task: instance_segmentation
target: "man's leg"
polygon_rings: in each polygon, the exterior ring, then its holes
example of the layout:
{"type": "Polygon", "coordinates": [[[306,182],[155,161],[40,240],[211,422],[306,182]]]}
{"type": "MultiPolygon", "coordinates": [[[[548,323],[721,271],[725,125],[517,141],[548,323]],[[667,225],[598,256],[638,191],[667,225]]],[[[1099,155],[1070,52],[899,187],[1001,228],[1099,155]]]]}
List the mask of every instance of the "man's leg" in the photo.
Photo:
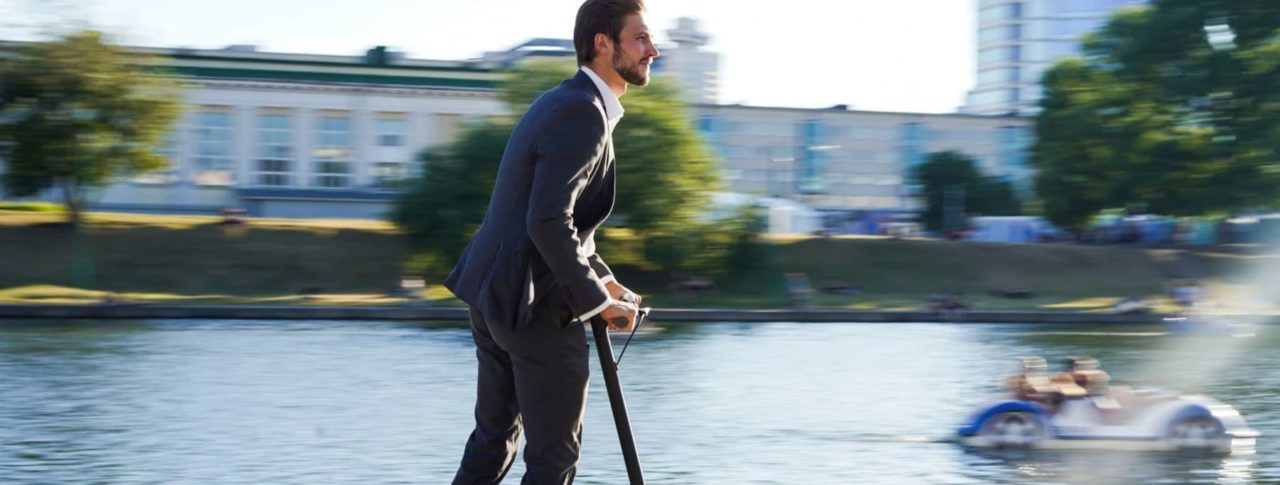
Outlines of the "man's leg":
{"type": "Polygon", "coordinates": [[[510,355],[495,342],[481,314],[472,308],[471,313],[471,328],[476,345],[479,368],[475,414],[476,425],[466,445],[461,464],[453,480],[453,485],[486,484],[499,483],[509,470],[515,459],[521,428],[521,419],[516,397],[513,369],[510,355]]]}
{"type": "Polygon", "coordinates": [[[522,483],[528,485],[571,484],[575,476],[581,448],[582,420],[589,378],[588,350],[583,326],[577,322],[561,329],[559,323],[548,321],[536,321],[516,334],[525,342],[539,342],[536,346],[522,346],[511,353],[518,399],[523,418],[526,442],[524,457],[527,468],[522,483]]]}

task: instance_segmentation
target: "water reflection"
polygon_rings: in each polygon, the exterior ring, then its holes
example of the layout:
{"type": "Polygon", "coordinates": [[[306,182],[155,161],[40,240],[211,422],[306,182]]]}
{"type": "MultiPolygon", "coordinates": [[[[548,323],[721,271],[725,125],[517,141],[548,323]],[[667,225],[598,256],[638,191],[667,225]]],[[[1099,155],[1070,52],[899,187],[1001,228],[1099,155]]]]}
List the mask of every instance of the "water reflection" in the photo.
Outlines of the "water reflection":
{"type": "MultiPolygon", "coordinates": [[[[672,325],[635,336],[621,369],[648,481],[655,484],[840,483],[1259,483],[1280,480],[1276,437],[1280,434],[1280,381],[1274,331],[1233,342],[1173,337],[1154,327],[897,324],[865,325],[775,323],[759,324],[672,325]],[[1042,355],[1052,362],[1077,353],[1097,356],[1118,383],[1188,386],[1235,405],[1262,434],[1256,455],[1204,456],[1147,453],[1061,452],[1007,453],[964,449],[950,435],[969,408],[995,392],[1020,355],[1042,355]],[[1159,372],[1171,363],[1182,372],[1159,372]]],[[[0,483],[443,483],[449,479],[469,429],[475,372],[469,330],[458,324],[375,322],[82,321],[78,322],[5,322],[0,329],[0,483]]],[[[578,483],[613,484],[625,477],[603,389],[596,374],[589,398],[583,461],[578,483]]]]}
{"type": "Polygon", "coordinates": [[[966,459],[971,478],[995,483],[1038,483],[1047,482],[1077,484],[1184,483],[1253,483],[1255,462],[1251,457],[1169,453],[1118,453],[1099,450],[1045,451],[1016,451],[965,449],[966,459]]]}

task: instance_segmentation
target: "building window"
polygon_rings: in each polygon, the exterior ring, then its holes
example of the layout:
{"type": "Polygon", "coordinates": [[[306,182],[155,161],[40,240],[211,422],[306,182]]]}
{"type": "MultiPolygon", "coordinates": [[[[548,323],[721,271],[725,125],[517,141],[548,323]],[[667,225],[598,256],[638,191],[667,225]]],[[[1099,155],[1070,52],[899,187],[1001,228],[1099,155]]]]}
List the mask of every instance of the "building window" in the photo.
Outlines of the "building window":
{"type": "Polygon", "coordinates": [[[1099,29],[1107,22],[1102,18],[1075,18],[1073,19],[1057,19],[1049,22],[1049,32],[1053,37],[1076,39],[1086,34],[1099,29]]]}
{"type": "Polygon", "coordinates": [[[819,194],[825,192],[824,170],[826,151],[815,149],[816,147],[823,146],[822,130],[823,124],[817,120],[807,120],[801,123],[800,130],[804,149],[803,149],[800,156],[801,168],[799,189],[802,194],[819,194]]]}
{"type": "Polygon", "coordinates": [[[380,162],[374,164],[373,171],[374,184],[376,188],[387,189],[398,189],[402,187],[406,177],[405,164],[396,162],[380,162]]]}
{"type": "Polygon", "coordinates": [[[978,79],[978,84],[1014,83],[1018,82],[1020,77],[1018,66],[993,69],[987,69],[979,72],[978,79]]]}
{"type": "Polygon", "coordinates": [[[979,23],[984,23],[1003,20],[1017,19],[1022,17],[1022,5],[1018,3],[1003,4],[985,8],[979,11],[979,23]]]}
{"type": "Polygon", "coordinates": [[[231,156],[232,142],[232,125],[230,109],[226,107],[204,106],[198,111],[194,130],[196,146],[195,156],[193,160],[194,168],[192,179],[197,185],[229,185],[234,182],[233,165],[231,156]]]}
{"type": "Polygon", "coordinates": [[[1020,46],[1014,45],[1012,46],[1004,46],[984,49],[979,52],[979,64],[1010,63],[1017,63],[1021,58],[1021,50],[1020,46]]]}
{"type": "Polygon", "coordinates": [[[1026,127],[1016,126],[1006,126],[1000,128],[999,137],[1000,154],[999,158],[1000,172],[1004,174],[1017,173],[1026,168],[1027,151],[1029,147],[1030,135],[1026,127]]]}
{"type": "Polygon", "coordinates": [[[316,141],[313,155],[313,169],[312,186],[328,188],[344,188],[352,186],[351,137],[351,123],[348,114],[344,112],[322,112],[318,120],[315,134],[316,141]]]}
{"type": "Polygon", "coordinates": [[[992,48],[988,49],[979,50],[978,57],[978,64],[984,64],[996,63],[1002,61],[1001,50],[1000,48],[992,48]]]}
{"type": "Polygon", "coordinates": [[[711,138],[719,132],[719,119],[713,116],[701,116],[698,120],[698,131],[709,138],[711,138]]]}
{"type": "Polygon", "coordinates": [[[1115,9],[1126,6],[1139,6],[1148,2],[1145,0],[1076,0],[1074,1],[1063,1],[1047,2],[1047,12],[1050,16],[1067,15],[1079,15],[1083,14],[1096,15],[1104,15],[1115,9]]]}
{"type": "Polygon", "coordinates": [[[928,131],[924,124],[916,122],[902,124],[902,148],[901,155],[904,170],[908,172],[916,166],[925,162],[928,131]]]}
{"type": "Polygon", "coordinates": [[[405,136],[407,132],[407,122],[404,113],[380,113],[376,123],[377,145],[383,147],[401,147],[406,145],[405,136]]]}
{"type": "Polygon", "coordinates": [[[283,110],[263,111],[259,116],[257,125],[258,143],[255,161],[256,183],[262,186],[292,186],[293,158],[293,139],[289,112],[283,110]]]}
{"type": "Polygon", "coordinates": [[[979,31],[979,43],[982,44],[1011,41],[1018,41],[1021,37],[1021,25],[1017,24],[1008,24],[1006,25],[1000,25],[984,28],[979,31]]]}

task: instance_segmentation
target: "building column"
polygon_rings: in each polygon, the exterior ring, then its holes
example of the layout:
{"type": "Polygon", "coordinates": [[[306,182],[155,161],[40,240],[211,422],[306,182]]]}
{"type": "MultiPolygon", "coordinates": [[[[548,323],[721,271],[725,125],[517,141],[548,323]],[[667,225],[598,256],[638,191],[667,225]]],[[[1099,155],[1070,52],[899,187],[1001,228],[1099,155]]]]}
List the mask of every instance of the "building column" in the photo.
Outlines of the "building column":
{"type": "Polygon", "coordinates": [[[191,164],[194,163],[195,145],[195,136],[193,128],[197,111],[196,106],[185,103],[180,110],[177,120],[173,128],[175,139],[171,162],[174,167],[175,180],[166,187],[166,202],[173,206],[187,206],[194,188],[191,178],[193,172],[191,164]]]}
{"type": "Polygon", "coordinates": [[[406,113],[406,121],[405,146],[408,151],[409,160],[405,162],[405,177],[415,177],[421,173],[421,165],[417,158],[418,154],[428,146],[429,114],[411,111],[406,113]]]}
{"type": "Polygon", "coordinates": [[[313,108],[298,108],[291,118],[291,128],[294,132],[293,143],[296,151],[294,175],[296,179],[295,188],[306,188],[311,187],[312,155],[314,148],[314,128],[318,120],[317,111],[313,108]]]}
{"type": "Polygon", "coordinates": [[[253,171],[251,167],[254,157],[254,150],[256,143],[254,136],[254,108],[249,106],[231,106],[229,115],[231,123],[232,153],[234,182],[232,187],[244,187],[252,185],[254,181],[250,178],[253,171]]]}
{"type": "Polygon", "coordinates": [[[374,113],[362,106],[350,112],[352,127],[351,135],[352,139],[352,189],[368,188],[372,183],[372,167],[375,160],[371,160],[374,154],[373,149],[374,113]]]}

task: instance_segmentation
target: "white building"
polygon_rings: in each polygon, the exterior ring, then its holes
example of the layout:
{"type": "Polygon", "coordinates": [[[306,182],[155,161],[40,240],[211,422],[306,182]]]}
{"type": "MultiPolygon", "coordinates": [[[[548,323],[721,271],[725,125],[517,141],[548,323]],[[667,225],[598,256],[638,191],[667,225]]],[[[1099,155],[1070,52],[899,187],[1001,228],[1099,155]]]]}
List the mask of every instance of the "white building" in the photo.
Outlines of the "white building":
{"type": "Polygon", "coordinates": [[[792,199],[831,214],[852,217],[865,213],[904,214],[919,210],[919,203],[909,179],[911,169],[925,161],[930,153],[952,149],[973,157],[984,174],[1002,177],[1027,190],[1030,172],[1026,164],[1030,119],[1012,117],[855,111],[842,106],[825,109],[778,108],[731,105],[698,105],[694,107],[700,131],[723,163],[722,168],[728,191],[792,199]]]}
{"type": "Polygon", "coordinates": [[[465,63],[405,59],[382,48],[371,49],[365,56],[340,56],[261,53],[248,46],[234,46],[224,50],[136,49],[160,58],[185,84],[182,114],[163,150],[172,163],[170,169],[120,182],[90,194],[93,209],[163,213],[215,213],[225,207],[244,207],[253,216],[289,217],[383,218],[397,194],[394,184],[416,170],[415,155],[425,147],[451,140],[463,121],[506,114],[494,91],[500,73],[465,63]]]}
{"type": "Polygon", "coordinates": [[[978,4],[977,41],[977,75],[975,88],[969,92],[962,112],[989,115],[1032,115],[1038,112],[1038,103],[1042,95],[1040,81],[1044,71],[1062,58],[1079,54],[1081,37],[1102,27],[1118,8],[1145,5],[1147,0],[980,0],[978,4]]]}

